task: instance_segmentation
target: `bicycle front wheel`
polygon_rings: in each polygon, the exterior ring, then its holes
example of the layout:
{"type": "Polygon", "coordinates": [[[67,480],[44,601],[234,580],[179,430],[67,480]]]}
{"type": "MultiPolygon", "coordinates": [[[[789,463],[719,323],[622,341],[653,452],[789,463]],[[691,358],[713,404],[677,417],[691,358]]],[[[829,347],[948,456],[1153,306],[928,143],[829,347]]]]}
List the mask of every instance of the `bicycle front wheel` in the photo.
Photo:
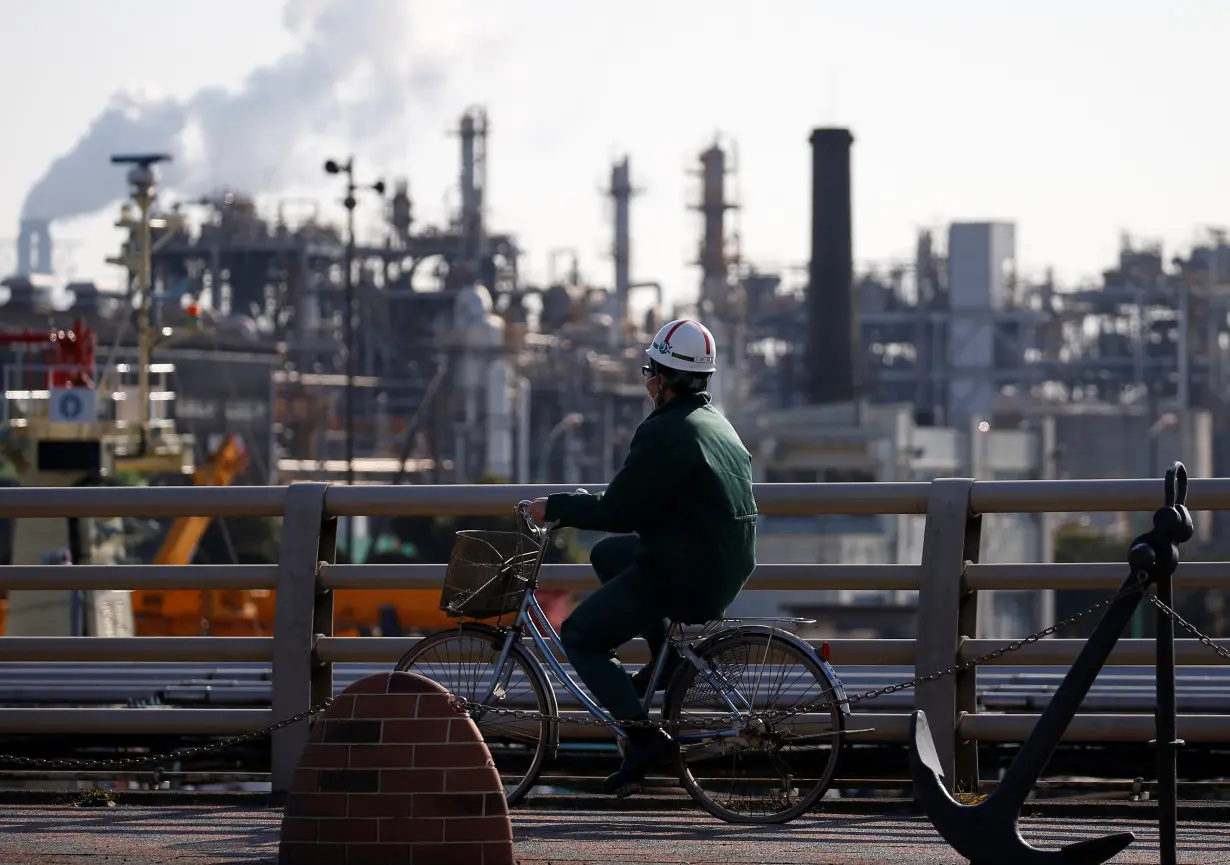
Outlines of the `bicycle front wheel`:
{"type": "Polygon", "coordinates": [[[835,700],[835,685],[813,656],[772,629],[732,629],[697,648],[706,668],[700,671],[688,663],[677,672],[664,701],[663,715],[680,746],[677,766],[681,783],[700,807],[722,820],[734,823],[770,824],[788,822],[812,809],[829,788],[835,772],[845,720],[840,707],[833,705],[797,710],[835,700]],[[798,713],[787,717],[759,716],[793,709],[798,713]]]}
{"type": "Polygon", "coordinates": [[[396,664],[395,671],[413,672],[435,681],[456,697],[506,710],[520,710],[535,713],[533,718],[520,718],[486,709],[470,709],[469,714],[477,725],[503,781],[509,808],[519,802],[535,784],[548,751],[556,740],[555,722],[546,719],[557,716],[557,702],[540,664],[515,641],[501,670],[495,670],[507,635],[489,626],[479,623],[463,623],[459,629],[439,632],[423,638],[396,664]]]}

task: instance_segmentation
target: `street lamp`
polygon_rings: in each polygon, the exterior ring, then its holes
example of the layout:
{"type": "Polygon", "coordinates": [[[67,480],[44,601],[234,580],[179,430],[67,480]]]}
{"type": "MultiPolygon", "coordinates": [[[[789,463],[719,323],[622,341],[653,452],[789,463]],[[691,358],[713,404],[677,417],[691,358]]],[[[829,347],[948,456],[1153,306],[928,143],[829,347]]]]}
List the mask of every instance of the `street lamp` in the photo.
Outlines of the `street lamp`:
{"type": "Polygon", "coordinates": [[[557,438],[563,433],[581,424],[584,420],[583,415],[574,412],[568,414],[554,426],[545,438],[541,450],[539,464],[539,476],[540,482],[546,482],[549,456],[552,446],[557,438]]]}
{"type": "Polygon", "coordinates": [[[329,175],[346,174],[347,193],[343,203],[347,211],[347,240],[345,248],[345,290],[344,339],[346,356],[345,427],[347,485],[354,485],[354,401],[353,396],[355,307],[353,269],[355,251],[354,212],[356,205],[355,193],[360,190],[371,190],[380,195],[384,194],[386,188],[382,180],[366,186],[355,185],[353,167],[354,159],[351,155],[343,165],[332,158],[324,163],[324,171],[329,175]]]}

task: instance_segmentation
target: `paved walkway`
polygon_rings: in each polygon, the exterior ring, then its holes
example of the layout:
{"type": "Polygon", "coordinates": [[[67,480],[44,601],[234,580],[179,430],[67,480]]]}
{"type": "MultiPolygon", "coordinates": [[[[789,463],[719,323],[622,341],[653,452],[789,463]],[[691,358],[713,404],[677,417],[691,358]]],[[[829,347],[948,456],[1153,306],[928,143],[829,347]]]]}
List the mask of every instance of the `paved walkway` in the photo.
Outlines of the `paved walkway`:
{"type": "MultiPolygon", "coordinates": [[[[879,865],[886,862],[943,865],[963,863],[924,820],[851,815],[809,816],[782,827],[744,827],[723,824],[699,813],[575,812],[553,811],[515,811],[516,851],[523,865],[570,865],[620,863],[640,865],[879,865]]],[[[157,865],[240,865],[244,863],[276,863],[281,810],[210,806],[84,808],[0,806],[0,863],[8,865],[157,865]]],[[[1138,821],[1092,821],[1075,829],[1072,820],[1032,819],[1021,822],[1023,834],[1031,843],[1047,848],[1125,828],[1136,832],[1139,839],[1111,863],[1157,863],[1156,827],[1138,821]]],[[[1186,823],[1180,825],[1180,864],[1209,865],[1230,861],[1230,823],[1186,823]]]]}

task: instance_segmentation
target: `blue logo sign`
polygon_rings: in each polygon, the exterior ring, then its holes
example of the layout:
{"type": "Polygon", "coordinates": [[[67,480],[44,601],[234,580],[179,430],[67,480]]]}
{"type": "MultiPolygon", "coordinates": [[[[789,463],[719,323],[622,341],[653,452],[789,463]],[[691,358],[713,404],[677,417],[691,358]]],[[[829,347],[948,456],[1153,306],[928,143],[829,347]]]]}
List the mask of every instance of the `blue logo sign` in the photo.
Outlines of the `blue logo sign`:
{"type": "Polygon", "coordinates": [[[78,417],[82,414],[84,406],[80,397],[70,391],[64,395],[61,399],[59,408],[61,413],[65,418],[74,419],[78,417]]]}

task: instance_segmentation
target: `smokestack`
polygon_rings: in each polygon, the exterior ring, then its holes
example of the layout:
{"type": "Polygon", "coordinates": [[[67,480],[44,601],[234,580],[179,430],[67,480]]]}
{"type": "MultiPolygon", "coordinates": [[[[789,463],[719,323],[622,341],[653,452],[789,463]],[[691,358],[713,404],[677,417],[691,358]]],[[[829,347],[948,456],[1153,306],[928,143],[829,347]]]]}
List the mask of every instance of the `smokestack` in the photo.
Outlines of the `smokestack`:
{"type": "Polygon", "coordinates": [[[858,335],[853,293],[851,158],[852,134],[846,129],[814,129],[810,137],[812,149],[812,231],[807,304],[807,343],[805,349],[806,381],[805,392],[808,404],[849,403],[856,401],[860,391],[861,341],[858,335]]]}
{"type": "Polygon", "coordinates": [[[614,321],[609,333],[609,343],[613,347],[621,343],[628,318],[628,302],[631,280],[630,273],[631,243],[630,220],[630,204],[633,193],[630,176],[629,158],[625,156],[612,166],[609,194],[614,201],[614,234],[613,255],[615,267],[614,300],[614,321]]]}
{"type": "Polygon", "coordinates": [[[26,217],[21,220],[19,232],[17,254],[17,275],[28,277],[32,275],[52,275],[52,244],[49,220],[26,217]]]}

